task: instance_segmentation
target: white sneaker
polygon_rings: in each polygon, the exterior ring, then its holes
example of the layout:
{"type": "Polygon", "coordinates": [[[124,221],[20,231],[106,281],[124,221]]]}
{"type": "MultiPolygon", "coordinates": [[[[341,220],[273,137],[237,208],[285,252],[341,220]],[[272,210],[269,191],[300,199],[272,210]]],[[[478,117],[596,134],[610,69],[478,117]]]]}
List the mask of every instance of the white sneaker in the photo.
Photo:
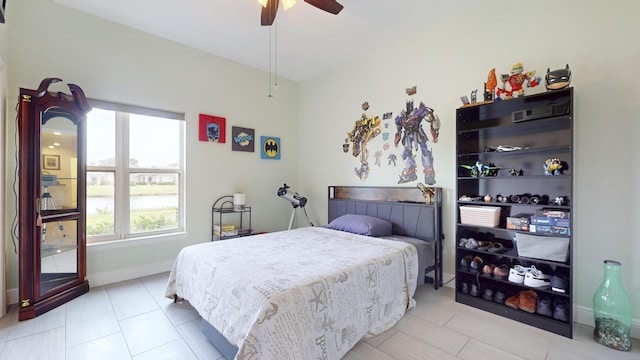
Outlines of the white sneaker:
{"type": "Polygon", "coordinates": [[[529,272],[526,273],[524,280],[524,285],[529,287],[538,288],[551,287],[550,276],[543,273],[539,270],[532,266],[529,272]]]}
{"type": "Polygon", "coordinates": [[[532,268],[527,268],[520,265],[515,265],[514,267],[510,269],[509,274],[508,281],[514,283],[523,284],[524,280],[525,280],[525,276],[531,269],[532,268]]]}

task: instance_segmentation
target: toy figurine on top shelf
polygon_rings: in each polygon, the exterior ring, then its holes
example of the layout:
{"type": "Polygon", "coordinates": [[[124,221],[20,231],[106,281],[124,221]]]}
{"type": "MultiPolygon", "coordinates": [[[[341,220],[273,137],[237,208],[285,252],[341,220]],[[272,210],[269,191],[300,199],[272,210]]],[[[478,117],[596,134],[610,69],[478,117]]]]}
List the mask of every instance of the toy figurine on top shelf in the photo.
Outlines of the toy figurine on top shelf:
{"type": "Polygon", "coordinates": [[[547,90],[555,90],[562,89],[569,86],[571,81],[571,72],[568,63],[565,68],[552,71],[548,68],[547,73],[545,76],[547,90]]]}
{"type": "Polygon", "coordinates": [[[518,95],[524,95],[523,83],[524,84],[526,80],[526,87],[535,87],[541,82],[541,78],[539,76],[535,76],[535,71],[528,72],[524,72],[523,64],[519,62],[512,66],[510,74],[502,74],[501,79],[503,83],[503,88],[498,88],[496,94],[496,98],[501,98],[501,94],[505,94],[504,99],[508,99],[512,98],[514,93],[518,95]],[[510,86],[510,90],[506,90],[506,83],[508,82],[510,86]]]}
{"type": "Polygon", "coordinates": [[[473,177],[496,176],[497,172],[500,168],[491,163],[488,165],[483,164],[479,159],[474,165],[459,165],[463,168],[471,170],[470,176],[473,177]]]}
{"type": "Polygon", "coordinates": [[[460,98],[463,104],[463,107],[469,106],[480,105],[492,102],[494,99],[494,91],[497,85],[497,81],[494,67],[489,72],[487,80],[484,84],[483,99],[485,101],[478,101],[477,94],[477,89],[471,91],[470,97],[471,99],[470,101],[468,96],[461,96],[460,98]]]}
{"type": "Polygon", "coordinates": [[[487,82],[484,83],[484,101],[493,101],[494,95],[494,91],[497,85],[497,80],[495,70],[495,68],[492,68],[489,73],[488,76],[487,82]]]}

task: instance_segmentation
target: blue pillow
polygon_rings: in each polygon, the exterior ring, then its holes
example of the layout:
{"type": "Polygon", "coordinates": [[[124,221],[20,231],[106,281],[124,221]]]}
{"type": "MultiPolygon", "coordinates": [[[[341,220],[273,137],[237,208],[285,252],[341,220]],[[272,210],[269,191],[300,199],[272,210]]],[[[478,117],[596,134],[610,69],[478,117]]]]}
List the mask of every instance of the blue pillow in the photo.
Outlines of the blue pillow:
{"type": "Polygon", "coordinates": [[[358,234],[377,237],[382,236],[387,236],[392,235],[392,223],[389,221],[374,217],[365,215],[351,214],[347,214],[339,217],[330,222],[327,226],[327,228],[337,230],[358,234]]]}

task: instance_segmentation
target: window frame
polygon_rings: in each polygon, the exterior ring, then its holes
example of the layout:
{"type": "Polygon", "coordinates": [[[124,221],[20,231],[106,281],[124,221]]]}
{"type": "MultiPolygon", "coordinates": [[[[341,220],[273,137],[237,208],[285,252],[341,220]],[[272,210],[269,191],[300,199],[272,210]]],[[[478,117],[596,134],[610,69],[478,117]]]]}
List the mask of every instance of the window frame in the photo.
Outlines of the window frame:
{"type": "Polygon", "coordinates": [[[113,173],[114,179],[114,232],[110,234],[96,235],[86,235],[88,245],[110,243],[126,240],[137,240],[159,238],[165,239],[169,236],[184,233],[186,228],[186,190],[185,164],[186,142],[185,136],[186,128],[186,117],[184,113],[157,109],[93,99],[87,99],[91,107],[115,112],[115,166],[104,166],[86,165],[87,177],[91,173],[98,172],[113,173]],[[150,174],[175,174],[178,179],[178,223],[176,228],[132,233],[130,229],[130,181],[131,175],[139,173],[150,174]],[[130,114],[165,118],[182,122],[179,137],[179,168],[150,168],[138,167],[134,168],[129,165],[129,127],[130,123],[129,118],[130,114]]]}

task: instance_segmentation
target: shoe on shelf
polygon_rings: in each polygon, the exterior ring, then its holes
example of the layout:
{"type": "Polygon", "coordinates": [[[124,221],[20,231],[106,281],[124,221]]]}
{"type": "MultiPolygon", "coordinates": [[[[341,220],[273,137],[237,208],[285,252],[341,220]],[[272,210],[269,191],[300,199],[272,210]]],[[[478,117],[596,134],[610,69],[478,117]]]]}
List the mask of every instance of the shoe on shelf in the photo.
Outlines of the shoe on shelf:
{"type": "Polygon", "coordinates": [[[568,322],[569,320],[569,308],[568,304],[565,300],[557,298],[554,302],[553,318],[561,321],[568,322]]]}
{"type": "Polygon", "coordinates": [[[539,295],[537,299],[537,304],[536,313],[544,316],[551,317],[553,316],[553,305],[549,296],[545,295],[539,295]]]}
{"type": "Polygon", "coordinates": [[[493,277],[496,278],[500,279],[505,280],[508,278],[509,274],[509,268],[508,266],[503,264],[503,265],[496,266],[493,271],[493,277]]]}
{"type": "Polygon", "coordinates": [[[537,293],[533,290],[526,290],[520,292],[519,309],[529,313],[535,313],[537,305],[537,293]]]}
{"type": "Polygon", "coordinates": [[[466,238],[460,238],[458,246],[464,248],[468,241],[468,239],[466,238]]]}
{"type": "Polygon", "coordinates": [[[478,241],[478,244],[477,249],[480,250],[486,251],[491,247],[493,243],[489,241],[478,241]]]}
{"type": "Polygon", "coordinates": [[[568,289],[569,282],[568,277],[560,273],[556,272],[550,279],[550,281],[551,289],[556,292],[562,293],[566,293],[568,289]]]}
{"type": "Polygon", "coordinates": [[[546,288],[551,287],[550,276],[545,274],[534,266],[532,266],[529,270],[525,275],[524,281],[524,285],[529,287],[536,288],[546,288]]]}
{"type": "Polygon", "coordinates": [[[519,309],[519,305],[521,292],[518,292],[517,294],[507,298],[504,303],[505,305],[515,309],[519,309]]]}
{"type": "Polygon", "coordinates": [[[503,288],[499,288],[494,292],[494,296],[493,301],[500,304],[504,304],[506,300],[507,296],[507,290],[503,288]]]}
{"type": "Polygon", "coordinates": [[[511,268],[509,272],[508,281],[511,282],[521,284],[525,283],[524,282],[525,276],[527,272],[531,270],[531,268],[527,268],[520,265],[515,265],[515,266],[511,268]]]}
{"type": "Polygon", "coordinates": [[[487,277],[491,277],[492,276],[496,266],[493,264],[486,264],[482,269],[482,275],[487,277]]]}
{"type": "Polygon", "coordinates": [[[475,256],[469,265],[469,271],[476,274],[480,272],[484,265],[484,259],[478,256],[475,256]]]}
{"type": "Polygon", "coordinates": [[[461,285],[461,292],[465,294],[469,294],[470,292],[470,287],[469,283],[465,282],[464,281],[461,285]]]}
{"type": "Polygon", "coordinates": [[[488,250],[489,252],[496,253],[502,253],[508,250],[504,245],[498,242],[494,242],[488,250]]]}
{"type": "Polygon", "coordinates": [[[489,301],[493,301],[496,290],[495,286],[491,286],[489,287],[484,289],[483,293],[482,294],[482,298],[489,301]]]}
{"type": "Polygon", "coordinates": [[[475,297],[479,297],[482,291],[482,290],[477,284],[473,283],[471,286],[470,295],[475,297]]]}
{"type": "Polygon", "coordinates": [[[466,243],[464,247],[468,249],[476,249],[478,246],[478,241],[473,238],[468,238],[466,243]]]}
{"type": "Polygon", "coordinates": [[[469,266],[473,259],[473,256],[469,255],[465,255],[460,261],[459,268],[460,270],[469,271],[469,266]]]}

